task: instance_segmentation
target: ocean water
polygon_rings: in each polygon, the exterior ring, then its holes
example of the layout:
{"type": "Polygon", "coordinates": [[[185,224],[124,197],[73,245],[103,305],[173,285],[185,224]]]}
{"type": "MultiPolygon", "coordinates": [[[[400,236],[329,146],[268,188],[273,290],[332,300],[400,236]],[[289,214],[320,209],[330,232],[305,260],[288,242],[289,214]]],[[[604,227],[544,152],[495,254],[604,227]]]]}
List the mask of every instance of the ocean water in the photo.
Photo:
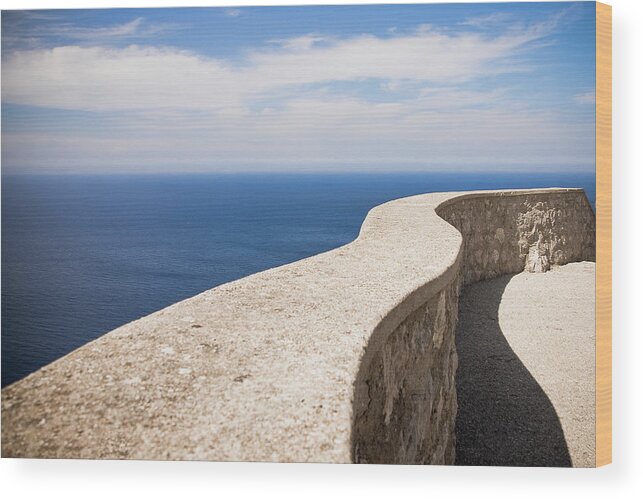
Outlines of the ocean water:
{"type": "Polygon", "coordinates": [[[388,200],[419,193],[452,190],[542,187],[584,187],[592,204],[596,201],[594,174],[433,174],[299,174],[88,176],[74,175],[2,176],[2,318],[2,386],[11,383],[114,328],[214,286],[343,245],[355,238],[369,209],[388,200]]]}

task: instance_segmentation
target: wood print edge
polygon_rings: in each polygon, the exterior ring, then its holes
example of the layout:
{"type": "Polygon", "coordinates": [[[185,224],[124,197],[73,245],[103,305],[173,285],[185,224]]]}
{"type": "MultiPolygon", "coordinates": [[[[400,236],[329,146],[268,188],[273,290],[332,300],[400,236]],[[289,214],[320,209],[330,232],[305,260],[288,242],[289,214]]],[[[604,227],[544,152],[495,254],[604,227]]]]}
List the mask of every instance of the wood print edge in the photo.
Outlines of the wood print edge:
{"type": "Polygon", "coordinates": [[[612,201],[611,197],[612,185],[612,8],[608,5],[596,2],[596,195],[597,235],[596,316],[596,467],[611,463],[612,459],[612,293],[611,287],[612,279],[611,271],[612,261],[612,201]]]}

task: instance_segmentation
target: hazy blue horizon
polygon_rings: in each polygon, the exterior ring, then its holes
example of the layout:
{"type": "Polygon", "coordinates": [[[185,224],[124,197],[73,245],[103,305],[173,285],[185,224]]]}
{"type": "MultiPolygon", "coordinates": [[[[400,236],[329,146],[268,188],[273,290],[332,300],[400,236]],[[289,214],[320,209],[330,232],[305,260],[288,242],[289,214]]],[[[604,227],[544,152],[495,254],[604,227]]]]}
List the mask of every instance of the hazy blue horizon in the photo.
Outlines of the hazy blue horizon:
{"type": "Polygon", "coordinates": [[[473,175],[488,176],[508,174],[513,174],[525,177],[560,173],[574,175],[595,175],[595,167],[590,168],[566,171],[553,167],[549,169],[540,168],[532,170],[525,170],[517,171],[509,169],[496,169],[474,170],[461,169],[455,171],[451,169],[437,170],[410,169],[404,170],[359,170],[343,169],[339,170],[325,169],[303,169],[295,171],[283,170],[233,170],[211,171],[162,171],[158,172],[152,171],[121,171],[107,172],[99,171],[95,172],[79,171],[35,172],[0,172],[0,178],[6,177],[27,176],[135,176],[227,176],[242,175],[281,176],[296,175],[322,176],[361,175],[365,176],[374,175],[388,175],[392,176],[399,175],[429,174],[446,175],[473,175]]]}

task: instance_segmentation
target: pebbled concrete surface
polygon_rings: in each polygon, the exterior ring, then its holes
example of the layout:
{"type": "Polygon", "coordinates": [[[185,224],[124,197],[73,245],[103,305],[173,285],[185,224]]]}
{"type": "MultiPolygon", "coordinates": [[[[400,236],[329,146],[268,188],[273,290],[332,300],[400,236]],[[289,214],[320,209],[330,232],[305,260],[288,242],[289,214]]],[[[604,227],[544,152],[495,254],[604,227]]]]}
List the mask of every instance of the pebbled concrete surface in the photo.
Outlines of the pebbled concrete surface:
{"type": "Polygon", "coordinates": [[[542,274],[522,273],[472,284],[463,290],[460,301],[460,312],[456,341],[459,363],[456,379],[459,406],[456,421],[456,465],[559,466],[591,467],[595,465],[595,372],[595,263],[581,262],[564,265],[542,274]]]}

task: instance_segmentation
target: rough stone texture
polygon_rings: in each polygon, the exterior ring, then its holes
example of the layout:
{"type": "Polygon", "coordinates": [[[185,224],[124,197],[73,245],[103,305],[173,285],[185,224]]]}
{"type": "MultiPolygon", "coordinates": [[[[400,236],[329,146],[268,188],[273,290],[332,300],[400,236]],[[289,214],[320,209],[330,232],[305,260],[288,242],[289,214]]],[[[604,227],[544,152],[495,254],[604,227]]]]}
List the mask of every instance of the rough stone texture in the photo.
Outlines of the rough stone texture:
{"type": "Polygon", "coordinates": [[[463,271],[462,276],[465,284],[525,270],[531,272],[544,272],[553,267],[576,261],[595,261],[595,215],[586,197],[576,192],[558,192],[545,197],[538,194],[521,196],[520,200],[510,197],[460,198],[442,205],[437,213],[459,229],[463,236],[464,242],[463,271]]]}
{"type": "Polygon", "coordinates": [[[541,248],[551,263],[585,259],[585,247],[573,239],[590,240],[576,210],[591,210],[581,190],[547,189],[542,190],[428,194],[395,200],[370,210],[356,241],[332,251],[222,285],[119,328],[2,390],[2,456],[24,457],[241,460],[245,461],[324,462],[453,462],[453,420],[454,416],[452,331],[458,303],[453,294],[458,285],[463,254],[465,283],[525,268],[525,253],[517,232],[532,246],[536,232],[543,232],[541,248]],[[547,213],[522,219],[522,233],[516,229],[519,221],[507,215],[524,213],[547,213]],[[442,325],[440,297],[444,296],[446,325],[442,325]],[[429,348],[412,353],[411,346],[419,341],[429,348]],[[461,233],[436,214],[436,210],[460,229],[461,233]],[[423,370],[397,365],[403,360],[423,370]],[[560,216],[548,210],[562,208],[560,216]],[[378,382],[383,391],[372,390],[378,382]]]}
{"type": "Polygon", "coordinates": [[[409,315],[390,336],[371,364],[366,381],[370,402],[362,413],[356,415],[354,439],[354,461],[360,463],[445,464],[453,464],[455,457],[454,423],[457,406],[456,400],[455,375],[457,364],[457,356],[455,346],[455,327],[457,320],[458,301],[457,278],[417,310],[409,315]]]}

